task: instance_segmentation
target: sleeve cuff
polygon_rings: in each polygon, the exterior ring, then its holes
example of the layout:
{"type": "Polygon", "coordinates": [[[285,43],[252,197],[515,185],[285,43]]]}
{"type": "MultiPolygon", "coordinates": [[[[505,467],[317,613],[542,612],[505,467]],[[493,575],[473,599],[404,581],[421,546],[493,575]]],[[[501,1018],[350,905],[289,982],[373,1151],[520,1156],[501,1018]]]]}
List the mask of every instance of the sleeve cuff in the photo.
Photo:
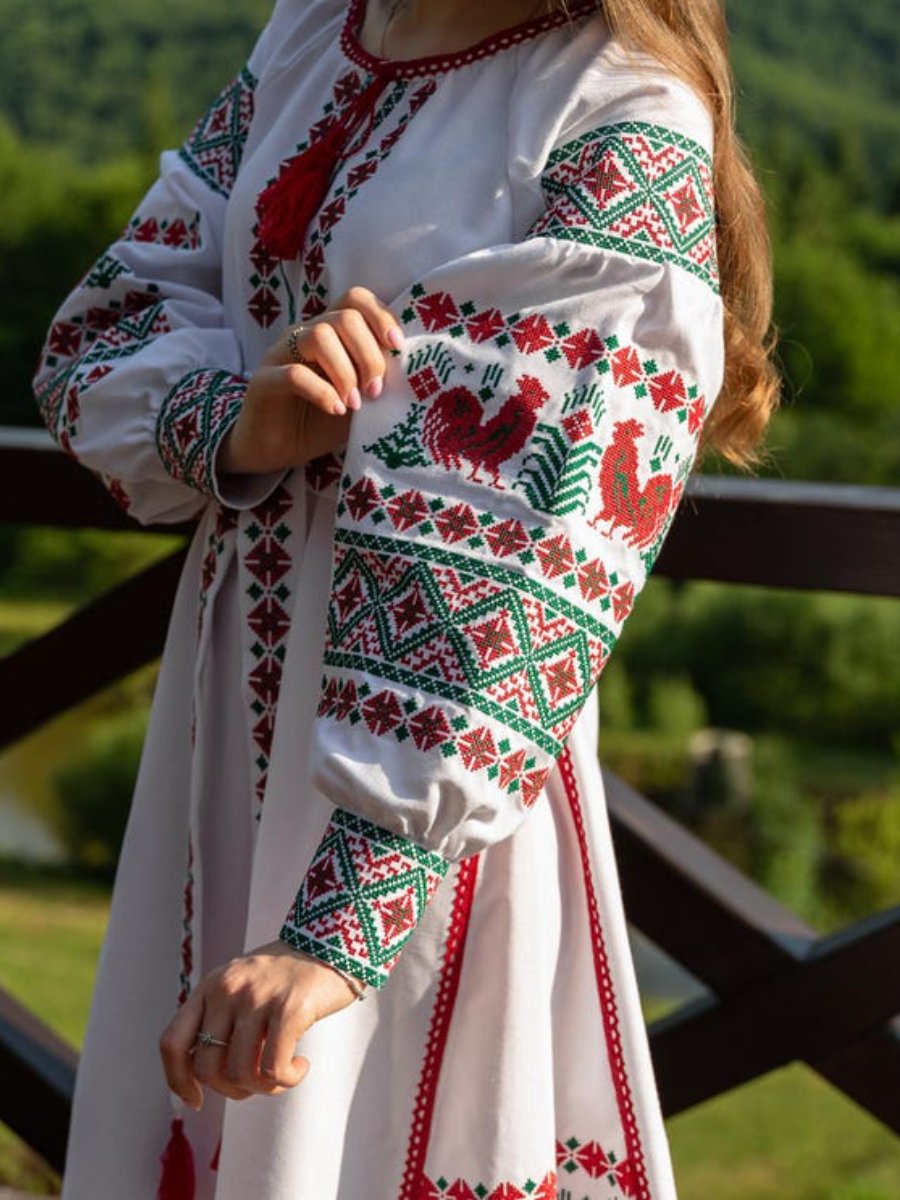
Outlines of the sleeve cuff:
{"type": "Polygon", "coordinates": [[[448,860],[353,813],[336,808],[279,936],[282,941],[350,974],[377,989],[385,983],[450,865],[448,860]]]}
{"type": "Polygon", "coordinates": [[[256,475],[234,475],[221,477],[217,469],[217,456],[223,440],[239,416],[248,381],[227,371],[205,369],[189,372],[166,395],[157,418],[156,432],[159,455],[168,473],[177,480],[191,486],[228,507],[238,509],[252,508],[266,499],[284,477],[285,471],[256,475]]]}

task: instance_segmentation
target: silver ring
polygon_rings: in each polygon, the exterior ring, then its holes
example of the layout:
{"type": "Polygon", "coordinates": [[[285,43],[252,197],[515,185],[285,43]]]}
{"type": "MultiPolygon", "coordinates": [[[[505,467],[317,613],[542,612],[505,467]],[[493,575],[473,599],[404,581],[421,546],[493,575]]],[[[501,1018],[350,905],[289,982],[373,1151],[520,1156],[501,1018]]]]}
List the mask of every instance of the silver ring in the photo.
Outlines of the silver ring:
{"type": "Polygon", "coordinates": [[[223,1048],[228,1046],[228,1042],[219,1039],[215,1037],[208,1031],[201,1031],[197,1036],[197,1040],[198,1044],[204,1047],[218,1046],[223,1048]]]}
{"type": "Polygon", "coordinates": [[[312,367],[314,365],[303,357],[299,351],[297,343],[300,336],[305,332],[305,327],[301,324],[293,326],[289,331],[288,336],[288,348],[293,360],[303,365],[312,367]]]}

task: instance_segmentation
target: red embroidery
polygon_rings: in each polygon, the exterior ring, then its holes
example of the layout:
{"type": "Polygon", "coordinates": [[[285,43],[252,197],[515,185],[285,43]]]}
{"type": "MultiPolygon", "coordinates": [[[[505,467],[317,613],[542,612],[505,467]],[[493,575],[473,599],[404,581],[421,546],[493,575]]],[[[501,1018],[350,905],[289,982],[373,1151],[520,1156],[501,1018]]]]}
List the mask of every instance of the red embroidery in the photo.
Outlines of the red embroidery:
{"type": "Polygon", "coordinates": [[[212,190],[225,197],[230,195],[241,161],[245,144],[254,113],[254,93],[257,80],[245,67],[224,90],[197,124],[180,152],[181,158],[212,190]]]}
{"type": "Polygon", "coordinates": [[[171,249],[182,250],[196,250],[201,246],[200,227],[201,215],[196,211],[189,219],[178,217],[174,218],[137,215],[132,219],[123,236],[123,241],[160,245],[171,249]]]}
{"type": "Polygon", "coordinates": [[[436,1094],[452,1016],[458,992],[478,871],[478,855],[459,862],[441,972],[414,1107],[406,1160],[399,1200],[419,1200],[430,1194],[426,1189],[430,1185],[424,1173],[434,1114],[436,1094]]]}
{"type": "Polygon", "coordinates": [[[639,468],[640,458],[636,443],[644,432],[644,426],[634,418],[615,423],[610,443],[603,453],[600,469],[600,491],[603,509],[588,521],[594,528],[609,521],[608,535],[623,529],[626,544],[641,547],[649,546],[657,539],[676,507],[673,478],[670,474],[659,472],[649,477],[642,488],[639,482],[639,468]]]}
{"type": "MultiPolygon", "coordinates": [[[[593,878],[577,781],[570,751],[565,749],[558,762],[578,841],[589,919],[599,1004],[604,1027],[608,1055],[627,1152],[626,1159],[615,1167],[616,1181],[626,1194],[637,1200],[651,1200],[642,1147],[624,1057],[618,1011],[593,878]]],[[[597,1169],[601,1160],[590,1149],[586,1155],[577,1159],[578,1165],[587,1170],[597,1169]]],[[[564,1146],[559,1148],[563,1157],[570,1156],[564,1146]]]]}
{"type": "Polygon", "coordinates": [[[386,980],[450,865],[443,857],[345,810],[336,809],[280,934],[281,939],[379,988],[386,980]]]}
{"type": "Polygon", "coordinates": [[[562,9],[526,21],[501,31],[464,50],[448,54],[396,61],[378,58],[364,49],[359,42],[357,32],[361,25],[365,12],[363,0],[352,0],[341,33],[341,47],[345,56],[368,71],[385,74],[392,78],[407,79],[426,74],[436,74],[465,66],[527,41],[538,35],[591,13],[596,9],[596,0],[572,0],[562,9]]]}
{"type": "Polygon", "coordinates": [[[469,478],[480,482],[479,468],[486,472],[492,485],[500,488],[499,467],[522,450],[532,433],[537,421],[537,413],[550,396],[535,377],[524,375],[517,382],[517,391],[506,399],[497,413],[486,421],[482,402],[466,387],[455,387],[436,396],[426,413],[422,430],[422,442],[435,461],[448,469],[460,469],[463,459],[470,464],[469,478]]]}
{"type": "Polygon", "coordinates": [[[668,128],[641,122],[625,122],[595,129],[553,151],[541,181],[549,206],[530,231],[528,236],[546,236],[573,241],[658,262],[673,262],[718,291],[718,275],[712,162],[706,150],[696,142],[668,128]]]}
{"type": "Polygon", "coordinates": [[[246,620],[253,637],[250,646],[253,668],[245,678],[250,708],[251,734],[256,751],[253,763],[255,797],[259,806],[263,802],[290,621],[288,613],[295,565],[291,551],[284,545],[291,533],[288,518],[294,499],[283,484],[250,513],[251,519],[243,528],[243,536],[251,545],[242,552],[241,565],[249,582],[245,586],[251,605],[246,620]]]}
{"type": "Polygon", "coordinates": [[[466,770],[473,773],[486,772],[488,779],[508,794],[520,796],[524,807],[531,807],[541,794],[550,770],[548,765],[537,766],[537,757],[520,748],[512,752],[507,737],[499,742],[488,726],[463,723],[461,717],[449,715],[439,705],[431,704],[423,709],[408,697],[389,688],[382,689],[373,695],[367,682],[358,689],[354,681],[326,675],[316,715],[356,725],[362,720],[374,736],[391,736],[400,743],[411,739],[420,751],[436,749],[447,759],[458,754],[466,770]]]}

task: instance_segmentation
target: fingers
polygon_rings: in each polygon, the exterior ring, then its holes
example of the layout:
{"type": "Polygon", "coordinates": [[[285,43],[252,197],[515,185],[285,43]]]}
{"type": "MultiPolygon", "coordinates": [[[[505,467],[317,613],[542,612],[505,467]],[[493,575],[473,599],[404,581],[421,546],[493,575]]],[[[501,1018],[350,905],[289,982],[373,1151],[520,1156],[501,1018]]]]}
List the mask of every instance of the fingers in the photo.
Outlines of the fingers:
{"type": "Polygon", "coordinates": [[[350,289],[332,309],[303,329],[303,333],[295,338],[294,344],[301,356],[321,372],[332,385],[338,397],[337,406],[322,410],[340,415],[348,409],[355,411],[362,406],[361,390],[370,398],[376,398],[382,392],[387,353],[401,348],[403,337],[398,321],[391,311],[368,289],[357,287],[350,289]]]}
{"type": "Polygon", "coordinates": [[[310,1068],[309,1060],[301,1056],[295,1056],[294,1051],[298,1039],[311,1023],[288,1010],[278,1013],[272,1013],[259,1065],[261,1078],[272,1085],[273,1089],[279,1090],[294,1087],[304,1079],[310,1068]]]}
{"type": "MultiPolygon", "coordinates": [[[[360,316],[342,312],[334,315],[331,320],[312,325],[298,343],[303,357],[316,365],[331,384],[337,394],[337,402],[330,410],[340,416],[347,410],[359,410],[362,402],[358,384],[360,379],[357,361],[351,355],[358,356],[360,343],[368,340],[374,348],[374,340],[360,316]],[[363,327],[361,332],[357,323],[363,327]]],[[[375,367],[376,373],[383,371],[383,358],[381,365],[375,367]]]]}
{"type": "Polygon", "coordinates": [[[191,1053],[199,1031],[204,1008],[202,996],[195,992],[190,995],[162,1034],[159,1047],[168,1087],[190,1107],[198,1109],[202,1106],[203,1094],[194,1073],[191,1053]]]}
{"type": "Polygon", "coordinates": [[[362,287],[352,287],[338,302],[337,309],[353,309],[363,316],[377,341],[388,350],[399,350],[403,344],[403,334],[397,319],[389,308],[370,290],[362,287]]]}

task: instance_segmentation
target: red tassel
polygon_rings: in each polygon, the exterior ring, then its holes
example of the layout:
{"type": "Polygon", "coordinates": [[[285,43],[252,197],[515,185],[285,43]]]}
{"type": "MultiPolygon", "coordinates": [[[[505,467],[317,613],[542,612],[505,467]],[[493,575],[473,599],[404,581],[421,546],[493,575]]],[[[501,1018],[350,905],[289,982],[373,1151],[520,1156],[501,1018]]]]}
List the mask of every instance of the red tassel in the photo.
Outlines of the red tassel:
{"type": "Polygon", "coordinates": [[[343,130],[335,126],[325,136],[283,166],[279,175],[258,197],[256,211],[259,219],[258,238],[268,252],[279,259],[294,259],[302,251],[309,225],[327,195],[339,150],[337,143],[343,130]]]}
{"type": "Polygon", "coordinates": [[[196,1180],[193,1153],[189,1142],[184,1132],[184,1122],[177,1118],[172,1121],[169,1141],[161,1158],[162,1170],[158,1193],[158,1200],[194,1200],[196,1180]]]}
{"type": "Polygon", "coordinates": [[[387,81],[386,76],[378,76],[347,108],[340,118],[331,125],[323,136],[283,165],[277,178],[263,190],[257,198],[258,240],[268,252],[279,259],[295,259],[303,249],[309,224],[324,202],[337,167],[347,152],[347,145],[353,133],[366,114],[370,114],[387,81]]]}

